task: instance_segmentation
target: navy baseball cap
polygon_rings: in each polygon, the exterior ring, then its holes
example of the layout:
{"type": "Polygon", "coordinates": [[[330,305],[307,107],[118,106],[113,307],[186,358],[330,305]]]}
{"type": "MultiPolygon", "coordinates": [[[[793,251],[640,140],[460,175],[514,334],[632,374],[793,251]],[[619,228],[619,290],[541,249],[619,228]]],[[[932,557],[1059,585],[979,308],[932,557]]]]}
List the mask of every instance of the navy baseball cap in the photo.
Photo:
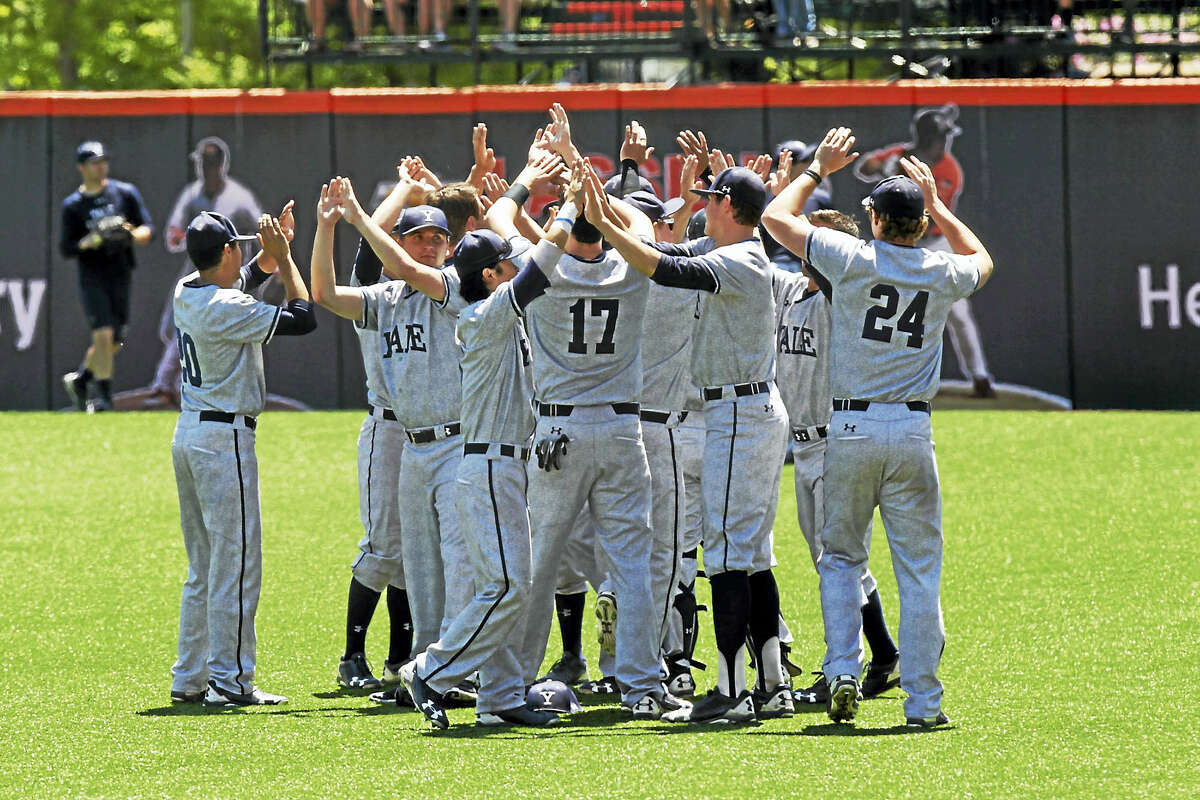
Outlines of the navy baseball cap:
{"type": "MultiPolygon", "coordinates": [[[[604,184],[604,189],[607,194],[617,196],[620,190],[623,175],[619,172],[608,179],[604,184]]],[[[657,196],[652,183],[648,179],[640,175],[638,177],[639,187],[638,191],[646,192],[657,196]]]]}
{"type": "Polygon", "coordinates": [[[819,144],[806,144],[799,140],[788,140],[781,143],[776,147],[775,156],[776,165],[778,162],[779,158],[784,150],[788,150],[792,153],[793,163],[799,162],[812,161],[819,144]]]}
{"type": "Polygon", "coordinates": [[[709,196],[727,196],[740,205],[749,205],[760,215],[768,200],[768,195],[765,185],[758,175],[746,167],[732,167],[722,171],[716,178],[709,189],[698,189],[692,190],[697,194],[709,196]]]}
{"type": "Polygon", "coordinates": [[[894,176],[881,181],[862,202],[864,208],[873,209],[881,216],[916,219],[922,217],[925,211],[924,197],[919,186],[907,176],[894,176]]]}
{"type": "Polygon", "coordinates": [[[449,237],[450,233],[444,212],[438,208],[426,205],[421,205],[406,208],[391,232],[403,236],[425,228],[433,228],[441,231],[449,237]]]}
{"type": "Polygon", "coordinates": [[[486,268],[493,268],[501,261],[514,259],[522,255],[533,246],[525,237],[515,236],[507,240],[487,228],[466,233],[455,248],[453,255],[453,264],[460,277],[480,273],[486,268]]]}
{"type": "Polygon", "coordinates": [[[76,152],[76,159],[78,164],[88,163],[99,160],[108,160],[108,155],[102,143],[98,141],[85,141],[78,146],[76,152]]]}
{"type": "Polygon", "coordinates": [[[644,213],[653,222],[657,222],[665,218],[671,218],[686,204],[682,198],[672,198],[664,203],[654,194],[642,191],[637,191],[625,196],[623,200],[644,213]]]}
{"type": "Polygon", "coordinates": [[[190,261],[198,268],[209,268],[218,264],[225,246],[232,242],[255,241],[257,237],[253,235],[239,235],[233,223],[225,216],[215,212],[205,211],[195,217],[190,223],[186,232],[186,248],[190,261]]]}
{"type": "Polygon", "coordinates": [[[687,224],[685,235],[688,240],[693,240],[705,237],[706,219],[706,210],[702,208],[693,214],[687,224]]]}

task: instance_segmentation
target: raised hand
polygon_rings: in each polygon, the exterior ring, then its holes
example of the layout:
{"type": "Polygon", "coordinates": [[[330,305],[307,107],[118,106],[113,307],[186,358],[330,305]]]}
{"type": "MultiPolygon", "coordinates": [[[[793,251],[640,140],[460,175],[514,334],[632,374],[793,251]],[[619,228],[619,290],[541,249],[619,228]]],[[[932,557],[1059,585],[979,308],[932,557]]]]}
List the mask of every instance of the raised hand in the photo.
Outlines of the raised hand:
{"type": "Polygon", "coordinates": [[[780,154],[778,165],[765,182],[767,190],[774,196],[778,196],[791,183],[791,165],[793,158],[792,151],[788,149],[783,149],[780,154]]]}
{"type": "Polygon", "coordinates": [[[340,207],[340,197],[338,193],[338,178],[333,178],[330,183],[323,184],[317,206],[317,219],[318,225],[334,225],[342,216],[342,211],[340,207]]]}
{"type": "Polygon", "coordinates": [[[695,154],[690,153],[683,158],[680,183],[680,196],[685,202],[685,209],[690,209],[701,197],[693,192],[693,188],[704,188],[697,185],[697,176],[699,172],[699,160],[695,154]]]}
{"type": "Polygon", "coordinates": [[[759,176],[765,185],[770,179],[771,168],[773,160],[770,155],[764,154],[760,154],[750,163],[749,168],[759,176]]]}
{"type": "Polygon", "coordinates": [[[546,153],[554,153],[551,143],[552,135],[548,128],[538,128],[530,145],[527,155],[527,163],[531,163],[546,153]]]}
{"type": "Polygon", "coordinates": [[[855,139],[850,128],[845,127],[830,129],[816,150],[813,163],[822,176],[827,176],[845,167],[858,158],[859,153],[853,150],[855,139]]]}
{"type": "Polygon", "coordinates": [[[680,132],[676,139],[678,145],[684,155],[694,155],[698,162],[698,174],[702,173],[709,168],[709,149],[705,134],[701,131],[695,132],[685,130],[680,132]]]}
{"type": "Polygon", "coordinates": [[[472,130],[472,146],[474,158],[474,163],[466,181],[482,192],[483,188],[483,176],[493,172],[497,165],[497,160],[493,149],[487,146],[487,126],[483,123],[477,123],[472,130]]]}
{"type": "Polygon", "coordinates": [[[509,184],[502,178],[494,173],[488,173],[483,176],[483,192],[481,199],[486,200],[488,207],[503,195],[509,187],[509,184]]]}
{"type": "Polygon", "coordinates": [[[412,167],[410,171],[414,178],[422,182],[429,190],[433,191],[442,188],[443,184],[439,177],[429,168],[426,166],[420,156],[410,156],[412,167]]]}
{"type": "Polygon", "coordinates": [[[584,189],[585,179],[584,160],[579,160],[572,166],[570,174],[568,184],[565,191],[564,201],[573,203],[578,210],[584,201],[584,189]]]}
{"type": "Polygon", "coordinates": [[[899,163],[904,171],[921,189],[927,209],[932,207],[938,198],[936,182],[929,166],[915,156],[908,156],[900,159],[899,163]]]}
{"type": "Polygon", "coordinates": [[[714,175],[718,174],[726,169],[732,168],[735,164],[733,156],[725,154],[722,150],[714,148],[709,154],[709,165],[714,175]]]}
{"type": "Polygon", "coordinates": [[[277,266],[287,262],[290,252],[288,239],[278,219],[272,217],[268,214],[264,214],[259,218],[258,232],[257,236],[261,247],[277,266]]]}
{"type": "Polygon", "coordinates": [[[293,210],[295,205],[294,199],[290,199],[283,207],[277,219],[282,230],[289,243],[294,240],[295,232],[295,222],[293,210]]]}
{"type": "Polygon", "coordinates": [[[364,220],[365,214],[356,196],[350,178],[336,178],[338,185],[338,204],[342,214],[342,218],[349,223],[356,226],[364,220]]]}
{"type": "Polygon", "coordinates": [[[652,156],[655,148],[648,145],[648,138],[645,129],[637,120],[632,120],[625,128],[625,135],[620,150],[620,161],[628,159],[632,160],[640,166],[652,156]]]}
{"type": "Polygon", "coordinates": [[[554,103],[548,111],[552,121],[550,128],[552,132],[550,143],[552,149],[570,163],[574,163],[574,148],[569,119],[563,106],[559,103],[554,103]]]}

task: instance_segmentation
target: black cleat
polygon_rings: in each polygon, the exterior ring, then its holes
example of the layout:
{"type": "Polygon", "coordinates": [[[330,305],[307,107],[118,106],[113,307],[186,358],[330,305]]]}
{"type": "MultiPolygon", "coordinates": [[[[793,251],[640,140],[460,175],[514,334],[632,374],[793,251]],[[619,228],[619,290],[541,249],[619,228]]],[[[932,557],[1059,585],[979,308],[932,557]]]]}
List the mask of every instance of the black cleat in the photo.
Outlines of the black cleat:
{"type": "Polygon", "coordinates": [[[813,673],[819,676],[817,680],[809,687],[805,689],[795,690],[793,693],[794,701],[798,703],[814,705],[827,705],[829,700],[829,692],[828,683],[823,673],[813,673]]]}
{"type": "Polygon", "coordinates": [[[687,722],[701,724],[735,724],[755,722],[756,717],[753,699],[750,692],[743,690],[735,699],[723,694],[718,689],[713,689],[690,708],[671,712],[663,715],[662,720],[670,722],[687,722]]]}
{"type": "Polygon", "coordinates": [[[493,727],[510,725],[532,727],[548,727],[558,725],[560,720],[556,713],[545,711],[533,710],[523,705],[508,710],[492,712],[477,712],[476,717],[476,726],[481,727],[493,727]]]}
{"type": "Polygon", "coordinates": [[[587,660],[581,654],[571,653],[564,653],[560,659],[554,663],[548,672],[536,681],[554,680],[559,681],[569,686],[577,684],[587,676],[587,660]]]}
{"type": "Polygon", "coordinates": [[[757,690],[752,694],[755,712],[758,719],[782,718],[792,718],[795,713],[795,706],[792,691],[788,686],[780,686],[772,690],[761,692],[757,690]]]}
{"type": "Polygon", "coordinates": [[[859,703],[862,699],[858,681],[855,676],[846,674],[838,676],[833,683],[831,688],[828,709],[829,716],[835,722],[848,722],[853,720],[857,713],[859,703]]]}
{"type": "Polygon", "coordinates": [[[587,681],[582,683],[577,687],[580,694],[597,695],[619,695],[621,692],[617,679],[611,676],[606,676],[597,681],[587,681]]]}
{"type": "Polygon", "coordinates": [[[373,691],[382,688],[383,684],[372,672],[363,652],[357,652],[339,662],[337,677],[337,684],[346,689],[373,691]]]}
{"type": "Polygon", "coordinates": [[[940,712],[937,715],[929,717],[920,718],[906,717],[906,727],[912,729],[927,729],[950,724],[951,720],[944,713],[940,712]]]}
{"type": "Polygon", "coordinates": [[[77,372],[73,371],[67,373],[62,376],[62,382],[65,390],[72,402],[75,410],[82,412],[86,410],[87,406],[87,381],[77,372]]]}
{"type": "Polygon", "coordinates": [[[188,692],[173,690],[170,693],[170,700],[172,704],[198,704],[203,702],[206,693],[204,691],[196,692],[188,692]]]}
{"type": "Polygon", "coordinates": [[[270,694],[256,688],[245,694],[234,693],[220,688],[210,680],[204,697],[202,701],[205,706],[214,707],[233,707],[263,705],[274,705],[283,704],[288,702],[286,697],[270,694]]]}
{"type": "Polygon", "coordinates": [[[893,661],[876,663],[872,661],[867,664],[865,673],[861,686],[862,695],[864,699],[874,698],[890,688],[897,686],[900,682],[899,661],[899,653],[893,661]]]}
{"type": "Polygon", "coordinates": [[[449,723],[441,695],[431,689],[415,672],[415,661],[410,661],[401,668],[401,677],[403,685],[407,688],[417,709],[421,711],[433,728],[443,730],[448,728],[449,723]]]}

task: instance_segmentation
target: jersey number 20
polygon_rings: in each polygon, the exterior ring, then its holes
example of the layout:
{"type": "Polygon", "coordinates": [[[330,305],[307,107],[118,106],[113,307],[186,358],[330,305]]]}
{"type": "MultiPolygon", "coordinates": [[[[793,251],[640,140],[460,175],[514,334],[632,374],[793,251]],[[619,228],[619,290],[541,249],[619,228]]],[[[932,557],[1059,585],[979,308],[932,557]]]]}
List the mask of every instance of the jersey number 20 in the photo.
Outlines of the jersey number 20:
{"type": "Polygon", "coordinates": [[[202,380],[195,343],[190,334],[184,333],[177,328],[177,337],[181,369],[184,379],[194,387],[202,386],[202,380]]]}
{"type": "MultiPolygon", "coordinates": [[[[590,315],[594,317],[604,316],[604,328],[600,341],[595,344],[595,353],[600,354],[611,354],[615,352],[614,340],[615,330],[619,313],[619,299],[591,299],[590,304],[590,315]]],[[[588,352],[585,337],[585,299],[580,299],[568,308],[572,316],[572,338],[568,345],[569,353],[583,354],[588,352]]]]}
{"type": "MultiPolygon", "coordinates": [[[[888,284],[875,284],[871,290],[870,295],[873,299],[884,300],[883,305],[875,305],[867,310],[861,338],[888,343],[892,342],[893,326],[882,324],[896,315],[899,306],[900,294],[896,287],[888,284]]],[[[902,313],[896,323],[895,328],[908,335],[907,346],[918,350],[923,345],[924,325],[924,317],[929,294],[923,290],[918,292],[902,313]]]]}

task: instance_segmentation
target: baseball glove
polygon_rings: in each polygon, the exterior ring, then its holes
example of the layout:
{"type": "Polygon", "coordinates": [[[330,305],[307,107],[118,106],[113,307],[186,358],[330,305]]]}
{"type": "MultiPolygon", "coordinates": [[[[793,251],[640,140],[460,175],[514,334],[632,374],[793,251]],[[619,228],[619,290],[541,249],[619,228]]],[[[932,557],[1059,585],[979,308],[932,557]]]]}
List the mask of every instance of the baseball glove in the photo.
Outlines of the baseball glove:
{"type": "Polygon", "coordinates": [[[561,433],[541,439],[537,444],[535,450],[538,460],[538,467],[548,472],[561,468],[560,460],[565,455],[569,437],[561,433]]]}
{"type": "Polygon", "coordinates": [[[110,215],[100,219],[97,223],[95,229],[105,244],[114,245],[121,245],[128,244],[132,238],[130,231],[125,227],[126,219],[120,215],[110,215]]]}

